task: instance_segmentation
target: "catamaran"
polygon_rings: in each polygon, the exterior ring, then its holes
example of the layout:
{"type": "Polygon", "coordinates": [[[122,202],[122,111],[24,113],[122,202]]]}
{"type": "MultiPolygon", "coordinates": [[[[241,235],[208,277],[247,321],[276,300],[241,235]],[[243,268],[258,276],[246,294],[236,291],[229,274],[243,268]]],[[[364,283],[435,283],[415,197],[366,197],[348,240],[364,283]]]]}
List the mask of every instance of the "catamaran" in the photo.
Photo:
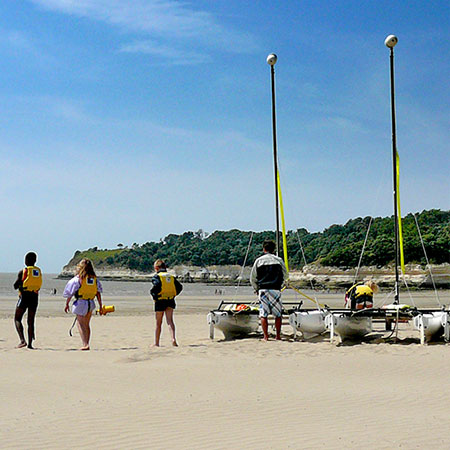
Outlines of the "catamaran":
{"type": "MultiPolygon", "coordinates": [[[[438,309],[419,309],[399,302],[399,265],[405,280],[405,270],[399,189],[399,178],[400,168],[396,140],[395,102],[394,83],[394,48],[398,41],[397,37],[389,34],[384,43],[390,50],[390,76],[391,98],[392,144],[393,178],[394,213],[394,238],[395,260],[395,275],[394,302],[381,308],[371,308],[357,311],[349,310],[331,310],[325,318],[325,325],[330,332],[330,340],[333,341],[335,335],[339,336],[341,341],[345,339],[365,336],[372,331],[372,320],[376,318],[383,319],[388,324],[395,322],[398,331],[398,323],[412,321],[413,329],[418,330],[420,334],[420,342],[424,344],[432,339],[443,335],[447,342],[450,338],[450,311],[442,307],[438,309]]],[[[416,219],[417,228],[420,236],[420,230],[416,219]]]]}
{"type": "MultiPolygon", "coordinates": [[[[211,339],[214,338],[214,331],[216,327],[223,333],[226,339],[247,335],[258,331],[259,327],[259,314],[258,301],[256,298],[255,301],[250,303],[239,303],[234,300],[228,301],[222,301],[217,309],[210,312],[207,316],[207,322],[209,326],[209,334],[211,339]]],[[[275,207],[276,229],[276,254],[279,255],[280,243],[279,237],[280,235],[280,208],[283,230],[283,237],[284,259],[288,271],[287,247],[284,216],[279,173],[278,166],[276,131],[275,96],[274,66],[278,57],[274,54],[270,54],[267,58],[267,62],[271,68],[272,117],[273,135],[273,152],[275,183],[275,207]]],[[[242,271],[245,266],[251,243],[251,237],[242,268],[242,271]]],[[[242,277],[242,272],[239,279],[239,281],[242,277]]],[[[290,303],[283,302],[285,305],[290,303]]]]}
{"type": "MultiPolygon", "coordinates": [[[[299,331],[305,339],[323,334],[328,331],[332,343],[337,335],[341,342],[347,339],[360,339],[372,332],[374,320],[385,321],[387,331],[394,322],[397,332],[399,322],[412,322],[413,328],[420,332],[420,342],[424,344],[436,337],[444,336],[445,341],[450,341],[450,310],[443,307],[432,309],[419,308],[399,303],[399,265],[405,277],[405,271],[399,190],[399,157],[396,144],[393,49],[398,41],[397,36],[389,35],[384,42],[390,50],[391,110],[392,128],[392,135],[394,214],[395,279],[393,303],[381,307],[358,310],[352,309],[330,309],[287,283],[287,287],[293,289],[316,304],[316,309],[303,309],[299,305],[289,313],[289,322],[295,334],[299,331]]],[[[226,337],[231,337],[237,334],[246,334],[258,330],[258,317],[256,305],[240,305],[235,302],[222,302],[217,310],[211,312],[208,316],[208,322],[210,326],[210,336],[214,337],[214,327],[220,328],[226,337]]],[[[286,267],[289,271],[285,225],[277,157],[275,111],[274,66],[277,57],[272,54],[266,60],[271,65],[272,85],[272,109],[275,188],[276,236],[277,256],[279,251],[279,217],[281,212],[283,247],[283,254],[286,267]]],[[[417,222],[419,236],[420,230],[417,222]]]]}

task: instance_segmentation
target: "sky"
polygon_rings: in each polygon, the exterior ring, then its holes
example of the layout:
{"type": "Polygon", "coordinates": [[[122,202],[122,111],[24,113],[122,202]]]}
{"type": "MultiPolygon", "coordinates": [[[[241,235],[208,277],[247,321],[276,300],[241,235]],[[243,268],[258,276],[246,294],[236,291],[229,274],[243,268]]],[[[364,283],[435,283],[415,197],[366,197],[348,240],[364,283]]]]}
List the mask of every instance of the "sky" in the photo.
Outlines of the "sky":
{"type": "Polygon", "coordinates": [[[402,215],[433,208],[450,209],[449,154],[449,5],[448,1],[291,0],[265,1],[87,0],[1,0],[0,5],[0,198],[2,203],[0,272],[17,272],[22,266],[25,253],[31,250],[38,252],[38,264],[47,273],[58,273],[77,250],[157,241],[171,233],[237,229],[258,231],[275,229],[270,70],[265,58],[272,52],[278,56],[275,72],[278,154],[287,229],[305,228],[312,232],[358,217],[392,215],[392,159],[389,70],[389,52],[383,41],[391,33],[400,39],[395,49],[395,77],[397,142],[401,163],[401,193],[402,215]]]}

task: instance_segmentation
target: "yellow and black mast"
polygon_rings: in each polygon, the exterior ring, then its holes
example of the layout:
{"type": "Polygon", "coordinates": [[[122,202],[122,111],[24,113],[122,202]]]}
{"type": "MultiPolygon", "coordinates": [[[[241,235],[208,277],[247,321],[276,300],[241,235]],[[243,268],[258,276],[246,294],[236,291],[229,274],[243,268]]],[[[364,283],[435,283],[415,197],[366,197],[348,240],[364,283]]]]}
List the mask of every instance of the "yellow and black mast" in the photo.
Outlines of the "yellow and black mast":
{"type": "Polygon", "coordinates": [[[278,181],[279,177],[278,170],[277,145],[276,122],[275,82],[275,74],[274,67],[277,61],[277,56],[274,54],[270,54],[267,58],[267,62],[271,68],[271,87],[272,109],[272,124],[273,146],[274,171],[274,175],[275,197],[275,207],[276,229],[276,255],[279,256],[279,236],[280,232],[279,223],[279,210],[278,181]]]}
{"type": "Polygon", "coordinates": [[[394,35],[389,35],[385,40],[385,44],[390,50],[390,78],[391,104],[392,150],[393,176],[394,217],[394,238],[395,260],[395,286],[394,303],[399,304],[399,272],[398,268],[400,263],[403,273],[405,272],[404,265],[403,243],[401,219],[400,199],[399,186],[399,155],[397,150],[396,129],[395,98],[394,73],[394,48],[399,39],[394,35]]]}

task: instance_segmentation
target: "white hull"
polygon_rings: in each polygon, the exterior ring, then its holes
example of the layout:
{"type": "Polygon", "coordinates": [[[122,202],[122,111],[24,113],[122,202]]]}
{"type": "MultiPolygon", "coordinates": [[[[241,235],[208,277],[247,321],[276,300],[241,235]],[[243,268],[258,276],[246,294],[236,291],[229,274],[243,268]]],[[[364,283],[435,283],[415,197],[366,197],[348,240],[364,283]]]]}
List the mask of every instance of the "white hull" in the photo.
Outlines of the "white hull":
{"type": "Polygon", "coordinates": [[[225,311],[212,311],[207,316],[207,322],[210,328],[210,338],[214,339],[214,332],[215,328],[219,329],[223,334],[226,339],[232,339],[236,337],[243,336],[256,332],[259,326],[259,317],[257,313],[247,313],[243,312],[235,314],[225,311]]]}
{"type": "Polygon", "coordinates": [[[330,332],[330,340],[332,343],[334,339],[334,335],[339,335],[341,342],[347,339],[351,339],[360,338],[368,334],[372,331],[372,317],[350,317],[341,313],[333,314],[331,313],[325,317],[325,326],[330,332]]]}
{"type": "Polygon", "coordinates": [[[439,337],[443,335],[448,342],[449,338],[449,330],[450,326],[449,322],[450,318],[448,312],[443,311],[441,312],[433,312],[420,314],[413,319],[413,328],[420,332],[421,343],[424,344],[435,338],[439,337]]]}
{"type": "Polygon", "coordinates": [[[289,322],[293,329],[294,333],[294,338],[298,330],[302,334],[303,338],[307,339],[323,334],[326,330],[325,321],[325,317],[330,314],[324,311],[316,310],[309,311],[295,311],[289,315],[289,322]]]}

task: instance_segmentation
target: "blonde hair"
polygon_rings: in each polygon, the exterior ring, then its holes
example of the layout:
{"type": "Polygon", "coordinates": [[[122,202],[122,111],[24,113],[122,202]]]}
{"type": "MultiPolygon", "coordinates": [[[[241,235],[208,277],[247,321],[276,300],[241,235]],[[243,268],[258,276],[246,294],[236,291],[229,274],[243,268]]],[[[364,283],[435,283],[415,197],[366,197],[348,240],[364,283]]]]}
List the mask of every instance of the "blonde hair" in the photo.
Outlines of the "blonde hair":
{"type": "Polygon", "coordinates": [[[369,280],[364,283],[373,291],[374,295],[375,294],[379,291],[379,288],[377,284],[372,280],[369,280]]]}
{"type": "Polygon", "coordinates": [[[154,268],[166,269],[167,268],[165,262],[161,259],[157,259],[154,264],[154,268]]]}
{"type": "Polygon", "coordinates": [[[78,263],[77,267],[76,272],[80,279],[82,280],[88,276],[96,276],[92,262],[88,259],[83,259],[78,263]]]}

